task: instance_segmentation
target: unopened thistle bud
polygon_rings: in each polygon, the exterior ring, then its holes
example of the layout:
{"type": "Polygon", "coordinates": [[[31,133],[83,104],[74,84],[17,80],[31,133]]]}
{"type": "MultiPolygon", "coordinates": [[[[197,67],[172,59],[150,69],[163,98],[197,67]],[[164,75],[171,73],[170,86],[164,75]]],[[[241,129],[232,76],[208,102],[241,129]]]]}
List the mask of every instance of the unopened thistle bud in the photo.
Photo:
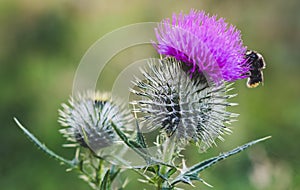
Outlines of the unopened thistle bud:
{"type": "Polygon", "coordinates": [[[88,93],[80,95],[77,97],[71,97],[68,104],[62,104],[63,109],[59,111],[59,122],[64,128],[59,131],[66,137],[68,141],[73,142],[69,145],[80,145],[87,148],[91,149],[95,152],[102,148],[112,145],[117,138],[115,133],[111,125],[112,122],[117,126],[121,127],[128,122],[129,113],[124,112],[122,108],[114,103],[110,99],[110,95],[106,93],[98,93],[88,92],[88,93]]]}

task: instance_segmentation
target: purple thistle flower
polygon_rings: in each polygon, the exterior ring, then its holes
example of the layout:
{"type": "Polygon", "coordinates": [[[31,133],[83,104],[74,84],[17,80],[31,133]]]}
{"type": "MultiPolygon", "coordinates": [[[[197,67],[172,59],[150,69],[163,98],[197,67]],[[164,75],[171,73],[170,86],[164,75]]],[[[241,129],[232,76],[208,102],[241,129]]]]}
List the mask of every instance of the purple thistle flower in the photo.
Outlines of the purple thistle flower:
{"type": "Polygon", "coordinates": [[[155,30],[158,43],[154,45],[159,53],[167,56],[171,56],[183,62],[188,66],[190,74],[194,74],[196,72],[202,72],[206,74],[208,78],[213,79],[214,82],[222,80],[229,81],[233,81],[247,77],[246,73],[250,70],[245,58],[246,49],[243,45],[240,32],[232,25],[228,25],[223,18],[217,19],[217,16],[210,16],[203,11],[199,11],[191,10],[189,14],[185,15],[181,13],[177,15],[173,13],[172,21],[167,18],[162,21],[155,30]]]}

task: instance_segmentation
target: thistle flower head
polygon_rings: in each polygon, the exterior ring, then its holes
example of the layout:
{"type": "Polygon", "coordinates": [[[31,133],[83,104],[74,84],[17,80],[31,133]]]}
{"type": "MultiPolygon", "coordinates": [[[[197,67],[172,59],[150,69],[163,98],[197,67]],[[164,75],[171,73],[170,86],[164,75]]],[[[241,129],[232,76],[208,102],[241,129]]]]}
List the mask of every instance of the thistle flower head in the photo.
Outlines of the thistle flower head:
{"type": "Polygon", "coordinates": [[[90,149],[96,151],[102,148],[112,145],[117,138],[115,133],[111,125],[111,122],[120,127],[125,125],[128,118],[128,114],[124,111],[118,106],[110,100],[110,95],[107,93],[90,92],[80,95],[76,98],[71,97],[68,104],[62,104],[63,109],[59,111],[59,122],[64,128],[59,131],[66,137],[68,141],[73,142],[69,145],[80,145],[90,149]]]}
{"type": "Polygon", "coordinates": [[[232,25],[226,23],[223,18],[217,19],[217,16],[210,16],[202,11],[191,10],[189,14],[185,15],[181,13],[179,15],[173,14],[172,20],[168,19],[164,19],[155,30],[158,43],[155,46],[158,52],[163,55],[175,57],[176,59],[181,61],[189,67],[191,75],[197,72],[202,72],[215,81],[220,81],[220,79],[227,81],[234,81],[238,79],[246,78],[246,74],[249,70],[249,67],[246,63],[245,57],[246,49],[243,45],[240,32],[232,25]]]}
{"type": "Polygon", "coordinates": [[[228,90],[225,84],[219,85],[210,85],[202,74],[195,78],[191,78],[182,68],[182,63],[173,58],[167,58],[162,60],[149,62],[149,68],[143,71],[144,79],[138,79],[135,83],[137,90],[132,90],[132,92],[138,95],[139,99],[132,103],[138,106],[134,111],[139,113],[143,113],[142,124],[150,129],[154,129],[158,127],[162,129],[168,137],[175,135],[180,142],[202,142],[208,147],[215,143],[215,138],[222,139],[222,135],[231,131],[225,125],[225,123],[230,123],[237,115],[226,111],[226,107],[235,105],[226,101],[233,95],[225,95],[228,90]]]}

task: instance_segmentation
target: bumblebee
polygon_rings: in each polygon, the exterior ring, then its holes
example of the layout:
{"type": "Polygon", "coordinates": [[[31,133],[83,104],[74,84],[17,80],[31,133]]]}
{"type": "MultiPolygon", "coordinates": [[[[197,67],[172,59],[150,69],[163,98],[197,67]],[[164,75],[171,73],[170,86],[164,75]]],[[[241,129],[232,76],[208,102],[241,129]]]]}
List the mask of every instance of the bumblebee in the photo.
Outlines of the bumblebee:
{"type": "Polygon", "coordinates": [[[266,64],[262,55],[255,51],[251,50],[247,50],[245,56],[247,60],[247,64],[250,65],[250,69],[248,74],[247,87],[250,88],[254,88],[258,86],[261,82],[263,85],[263,74],[262,70],[265,69],[266,65],[266,64]]]}

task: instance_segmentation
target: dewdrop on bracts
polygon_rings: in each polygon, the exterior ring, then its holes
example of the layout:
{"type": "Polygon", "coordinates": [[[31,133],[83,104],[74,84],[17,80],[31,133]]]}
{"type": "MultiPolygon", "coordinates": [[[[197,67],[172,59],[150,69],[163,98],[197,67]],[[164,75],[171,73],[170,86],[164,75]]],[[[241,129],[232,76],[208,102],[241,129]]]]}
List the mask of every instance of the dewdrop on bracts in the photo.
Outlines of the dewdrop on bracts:
{"type": "Polygon", "coordinates": [[[128,122],[130,117],[130,113],[126,111],[116,104],[112,102],[108,93],[91,92],[87,92],[87,93],[79,95],[76,97],[71,97],[68,104],[62,104],[63,109],[58,111],[60,116],[58,122],[64,127],[60,131],[66,139],[70,142],[69,146],[81,146],[89,149],[95,152],[102,148],[113,145],[114,141],[118,139],[111,124],[113,122],[116,126],[121,127],[128,122]]]}
{"type": "Polygon", "coordinates": [[[150,129],[161,128],[168,137],[175,135],[178,142],[188,143],[192,141],[198,144],[201,142],[208,147],[215,143],[215,138],[223,139],[223,135],[231,132],[229,128],[224,124],[230,124],[237,115],[226,111],[226,107],[235,105],[226,101],[234,95],[226,95],[226,92],[230,90],[224,83],[220,85],[209,84],[203,75],[196,78],[191,78],[182,68],[183,63],[171,58],[167,58],[160,60],[153,60],[149,62],[148,68],[143,71],[144,79],[138,79],[134,83],[138,89],[132,91],[141,99],[132,102],[136,107],[134,112],[143,113],[142,124],[150,129]]]}

